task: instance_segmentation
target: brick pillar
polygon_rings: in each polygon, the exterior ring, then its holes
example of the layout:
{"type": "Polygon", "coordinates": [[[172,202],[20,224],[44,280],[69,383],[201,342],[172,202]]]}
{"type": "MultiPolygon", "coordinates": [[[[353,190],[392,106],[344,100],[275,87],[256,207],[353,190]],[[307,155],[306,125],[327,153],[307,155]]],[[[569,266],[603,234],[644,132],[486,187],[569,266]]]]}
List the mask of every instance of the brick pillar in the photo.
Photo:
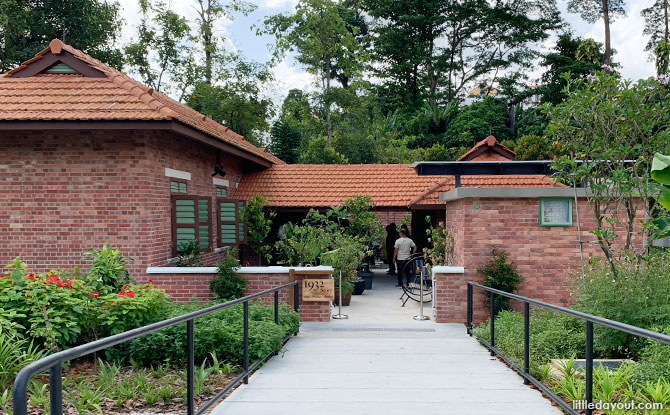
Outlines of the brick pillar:
{"type": "Polygon", "coordinates": [[[434,280],[435,312],[435,321],[439,323],[451,322],[462,323],[466,323],[467,319],[467,283],[463,267],[449,266],[437,266],[432,269],[434,280]]]}
{"type": "Polygon", "coordinates": [[[302,268],[294,270],[295,278],[298,282],[299,290],[299,303],[300,321],[316,322],[329,322],[331,317],[331,302],[329,301],[320,302],[310,301],[305,302],[302,298],[302,280],[307,279],[327,279],[331,278],[333,271],[332,269],[319,269],[311,270],[307,268],[302,268]]]}

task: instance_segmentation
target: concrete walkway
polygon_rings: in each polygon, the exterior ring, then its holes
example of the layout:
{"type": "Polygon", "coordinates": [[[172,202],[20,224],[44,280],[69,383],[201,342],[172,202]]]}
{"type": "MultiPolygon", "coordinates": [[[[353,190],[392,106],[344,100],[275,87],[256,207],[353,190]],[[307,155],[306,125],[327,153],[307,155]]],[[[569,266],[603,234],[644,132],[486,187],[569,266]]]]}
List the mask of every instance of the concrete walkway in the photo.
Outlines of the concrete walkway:
{"type": "Polygon", "coordinates": [[[375,308],[356,301],[345,309],[351,320],[333,321],[329,323],[302,323],[299,335],[288,342],[284,353],[274,357],[251,377],[248,385],[241,386],[211,412],[216,415],[229,414],[241,415],[268,414],[350,415],[465,414],[489,415],[500,414],[557,415],[562,413],[538,392],[524,385],[521,378],[499,361],[490,357],[487,351],[465,333],[464,326],[459,324],[436,324],[431,321],[418,322],[410,319],[416,312],[415,305],[398,312],[400,290],[381,285],[360,297],[361,302],[368,295],[370,300],[382,304],[382,298],[389,300],[382,308],[375,308]]]}

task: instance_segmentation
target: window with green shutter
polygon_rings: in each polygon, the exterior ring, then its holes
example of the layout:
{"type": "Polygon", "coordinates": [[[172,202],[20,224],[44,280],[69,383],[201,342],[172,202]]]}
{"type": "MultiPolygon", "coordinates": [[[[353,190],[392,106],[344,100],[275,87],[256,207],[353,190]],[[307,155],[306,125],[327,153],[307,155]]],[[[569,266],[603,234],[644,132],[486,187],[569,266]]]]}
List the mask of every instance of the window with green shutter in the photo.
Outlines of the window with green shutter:
{"type": "Polygon", "coordinates": [[[204,250],[211,248],[210,241],[211,214],[210,200],[207,198],[199,198],[195,196],[190,196],[172,195],[172,228],[173,254],[177,256],[179,246],[185,243],[197,240],[200,248],[204,250]]]}
{"type": "Polygon", "coordinates": [[[172,180],[170,183],[170,189],[171,193],[174,193],[187,194],[187,183],[185,182],[172,180]]]}
{"type": "Polygon", "coordinates": [[[223,198],[217,198],[218,215],[218,246],[235,245],[238,243],[238,201],[236,200],[223,198]]]}
{"type": "Polygon", "coordinates": [[[216,197],[219,198],[226,198],[227,196],[227,189],[223,187],[216,187],[216,197]]]}
{"type": "Polygon", "coordinates": [[[238,231],[239,242],[241,243],[245,241],[245,224],[242,220],[241,217],[241,213],[243,209],[245,204],[242,201],[238,202],[238,215],[239,219],[238,226],[239,226],[238,231]]]}

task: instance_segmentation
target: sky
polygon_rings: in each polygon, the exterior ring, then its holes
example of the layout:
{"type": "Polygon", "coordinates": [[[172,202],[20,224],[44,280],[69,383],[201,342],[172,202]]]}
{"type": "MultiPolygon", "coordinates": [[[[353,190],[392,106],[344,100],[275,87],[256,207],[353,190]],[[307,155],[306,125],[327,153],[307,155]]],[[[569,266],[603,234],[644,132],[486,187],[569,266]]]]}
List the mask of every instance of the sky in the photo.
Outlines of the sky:
{"type": "MultiPolygon", "coordinates": [[[[617,52],[613,59],[621,65],[620,71],[624,78],[636,79],[649,77],[654,75],[653,63],[648,60],[648,53],[643,50],[648,40],[642,35],[644,21],[639,12],[652,4],[654,0],[627,0],[627,17],[616,19],[611,26],[612,46],[617,52]]],[[[259,26],[265,17],[279,13],[292,12],[298,0],[250,0],[257,5],[257,10],[247,16],[236,14],[232,20],[222,21],[217,28],[218,34],[226,38],[229,47],[239,50],[249,59],[259,62],[267,62],[272,58],[268,45],[274,42],[271,36],[257,36],[254,26],[259,26]]],[[[289,89],[296,88],[307,90],[314,90],[314,78],[289,56],[285,60],[277,64],[273,69],[276,81],[274,87],[269,90],[269,94],[276,104],[281,104],[289,89]]],[[[602,20],[592,24],[583,21],[579,15],[567,12],[567,0],[559,0],[559,7],[565,21],[569,23],[574,34],[584,38],[591,38],[604,43],[604,29],[602,20]]],[[[138,0],[120,0],[124,25],[122,32],[122,42],[126,43],[130,40],[141,17],[138,0]]],[[[193,22],[196,17],[195,7],[197,0],[172,0],[171,8],[193,22]]],[[[553,46],[554,38],[541,46],[545,52],[553,46]]],[[[540,67],[537,76],[543,71],[540,67]]]]}

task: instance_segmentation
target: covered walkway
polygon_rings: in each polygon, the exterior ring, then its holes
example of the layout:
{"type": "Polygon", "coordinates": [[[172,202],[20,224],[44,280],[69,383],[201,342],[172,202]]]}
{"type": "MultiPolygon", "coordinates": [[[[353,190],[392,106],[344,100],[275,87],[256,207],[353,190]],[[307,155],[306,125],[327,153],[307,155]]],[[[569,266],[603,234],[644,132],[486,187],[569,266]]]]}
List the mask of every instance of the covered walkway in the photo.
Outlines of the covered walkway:
{"type": "Polygon", "coordinates": [[[298,336],[288,341],[285,353],[274,357],[251,377],[248,385],[241,385],[211,413],[218,415],[228,414],[251,415],[257,414],[362,415],[368,414],[393,415],[471,414],[560,415],[560,411],[538,392],[525,385],[520,377],[498,360],[491,358],[486,350],[466,334],[464,325],[414,321],[410,317],[417,312],[416,303],[398,311],[400,290],[380,283],[374,290],[354,299],[351,306],[344,309],[352,319],[327,323],[304,323],[298,336]],[[375,301],[384,306],[377,318],[372,305],[375,301]],[[367,294],[372,302],[363,303],[367,294]]]}

